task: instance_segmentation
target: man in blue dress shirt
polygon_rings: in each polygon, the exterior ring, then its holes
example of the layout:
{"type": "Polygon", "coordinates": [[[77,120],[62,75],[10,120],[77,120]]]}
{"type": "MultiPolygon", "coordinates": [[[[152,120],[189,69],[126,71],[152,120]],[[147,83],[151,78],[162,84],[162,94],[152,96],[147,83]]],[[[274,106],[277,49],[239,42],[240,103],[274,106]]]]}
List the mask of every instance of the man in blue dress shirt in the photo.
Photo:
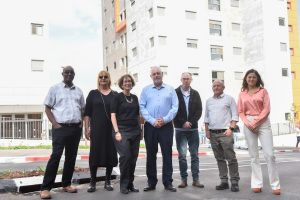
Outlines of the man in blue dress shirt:
{"type": "Polygon", "coordinates": [[[158,150],[158,143],[160,143],[161,150],[163,158],[163,174],[162,178],[165,189],[172,192],[176,192],[176,188],[173,187],[172,182],[173,181],[172,176],[173,171],[172,162],[173,129],[172,119],[176,116],[178,109],[178,99],[174,88],[163,83],[163,74],[160,68],[155,66],[151,68],[150,76],[153,80],[153,84],[146,86],[141,93],[140,102],[140,110],[142,115],[145,120],[144,131],[144,136],[147,153],[147,161],[146,168],[148,180],[148,185],[144,189],[144,191],[150,191],[155,189],[157,181],[156,157],[158,150]]]}

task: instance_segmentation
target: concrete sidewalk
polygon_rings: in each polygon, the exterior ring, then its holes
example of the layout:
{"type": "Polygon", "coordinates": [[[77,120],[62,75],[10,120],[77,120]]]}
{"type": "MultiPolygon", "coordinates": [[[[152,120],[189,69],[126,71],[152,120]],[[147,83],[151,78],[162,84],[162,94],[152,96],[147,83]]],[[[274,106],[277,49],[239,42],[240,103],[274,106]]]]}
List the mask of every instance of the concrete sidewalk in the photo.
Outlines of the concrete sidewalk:
{"type": "MultiPolygon", "coordinates": [[[[51,153],[51,149],[24,149],[22,150],[0,150],[0,163],[26,163],[30,162],[47,161],[49,160],[51,153]]],[[[279,147],[274,147],[275,153],[290,152],[299,152],[299,149],[295,149],[294,147],[287,147],[281,146],[279,147]]],[[[199,156],[202,156],[213,155],[212,149],[207,145],[201,145],[203,146],[199,148],[199,156]]],[[[88,160],[89,158],[89,149],[79,149],[78,151],[77,160],[88,160]]],[[[146,158],[146,149],[144,148],[140,148],[139,158],[146,158]]],[[[243,150],[237,149],[235,150],[237,155],[241,155],[248,154],[248,150],[243,150]]],[[[173,148],[172,156],[175,157],[179,156],[177,150],[173,148]]],[[[156,157],[161,157],[161,155],[160,150],[156,157]]],[[[62,156],[62,160],[64,160],[64,156],[62,156]]],[[[189,152],[188,155],[189,157],[189,152]]]]}

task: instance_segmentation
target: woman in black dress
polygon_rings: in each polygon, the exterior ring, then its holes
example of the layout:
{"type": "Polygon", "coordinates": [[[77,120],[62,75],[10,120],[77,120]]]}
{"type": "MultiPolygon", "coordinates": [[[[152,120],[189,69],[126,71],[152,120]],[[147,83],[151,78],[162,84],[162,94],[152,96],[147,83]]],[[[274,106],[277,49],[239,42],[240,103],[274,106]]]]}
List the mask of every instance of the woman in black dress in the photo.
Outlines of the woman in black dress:
{"type": "Polygon", "coordinates": [[[84,121],[85,135],[86,139],[90,140],[90,150],[89,163],[91,178],[90,182],[90,186],[87,191],[90,192],[94,192],[96,189],[96,176],[98,167],[106,167],[106,178],[104,188],[109,191],[113,190],[110,180],[113,167],[117,166],[118,160],[116,151],[111,133],[112,133],[112,126],[110,116],[110,103],[116,93],[110,89],[111,82],[110,75],[107,71],[100,71],[97,78],[97,89],[91,90],[87,97],[86,102],[86,106],[84,116],[84,121]]]}
{"type": "Polygon", "coordinates": [[[139,121],[139,105],[137,96],[130,93],[130,91],[135,84],[133,79],[130,75],[126,74],[121,77],[118,82],[119,87],[124,91],[116,95],[111,105],[111,118],[114,130],[113,135],[115,139],[115,145],[120,157],[119,156],[120,180],[120,192],[124,194],[128,194],[130,192],[139,192],[139,190],[135,188],[133,183],[134,179],[134,173],[137,159],[139,151],[139,147],[141,136],[141,129],[139,121]]]}

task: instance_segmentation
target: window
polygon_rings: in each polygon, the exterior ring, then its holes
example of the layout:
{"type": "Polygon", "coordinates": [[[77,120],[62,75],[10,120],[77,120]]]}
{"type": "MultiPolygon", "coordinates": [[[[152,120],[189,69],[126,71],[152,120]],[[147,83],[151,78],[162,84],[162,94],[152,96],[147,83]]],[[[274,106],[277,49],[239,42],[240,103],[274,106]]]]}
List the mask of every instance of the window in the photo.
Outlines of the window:
{"type": "Polygon", "coordinates": [[[223,60],[223,47],[221,46],[213,46],[213,45],[209,48],[211,48],[211,60],[215,61],[222,60],[223,60]]]}
{"type": "Polygon", "coordinates": [[[239,0],[231,0],[231,6],[234,7],[239,7],[239,0]]]}
{"type": "Polygon", "coordinates": [[[289,32],[293,32],[293,26],[292,25],[288,25],[289,32]]]}
{"type": "Polygon", "coordinates": [[[110,52],[107,51],[109,51],[108,47],[105,47],[105,51],[106,55],[110,52]]]}
{"type": "Polygon", "coordinates": [[[125,45],[125,35],[121,35],[120,38],[120,44],[125,45]]]}
{"type": "Polygon", "coordinates": [[[285,26],[285,18],[279,17],[279,26],[285,26]]]}
{"type": "Polygon", "coordinates": [[[286,68],[282,68],[282,75],[283,77],[287,77],[288,75],[288,69],[286,68]]]}
{"type": "Polygon", "coordinates": [[[119,64],[120,68],[125,66],[125,58],[121,58],[119,62],[119,64]]]}
{"type": "Polygon", "coordinates": [[[135,3],[135,0],[130,0],[131,5],[132,7],[135,3]]]}
{"type": "Polygon", "coordinates": [[[114,63],[114,69],[118,68],[117,67],[115,60],[114,63]]]}
{"type": "Polygon", "coordinates": [[[107,10],[108,9],[104,8],[104,16],[106,16],[107,10]]]}
{"type": "Polygon", "coordinates": [[[32,35],[37,35],[42,36],[43,34],[43,26],[45,25],[41,24],[31,23],[31,31],[32,35]]]}
{"type": "Polygon", "coordinates": [[[242,48],[240,47],[233,47],[233,55],[242,55],[242,48]]]}
{"type": "Polygon", "coordinates": [[[285,43],[280,43],[280,51],[287,51],[287,44],[285,43]]]}
{"type": "Polygon", "coordinates": [[[112,26],[115,27],[115,20],[112,20],[112,26]]]}
{"type": "Polygon", "coordinates": [[[114,50],[116,47],[116,43],[117,42],[113,41],[113,46],[114,50]]]}
{"type": "Polygon", "coordinates": [[[138,73],[134,73],[133,76],[134,81],[135,79],[135,82],[138,82],[138,73]]]}
{"type": "Polygon", "coordinates": [[[167,75],[168,67],[169,66],[161,65],[160,67],[163,74],[165,77],[167,75]]]}
{"type": "Polygon", "coordinates": [[[294,56],[294,48],[290,48],[290,56],[294,56]]]}
{"type": "Polygon", "coordinates": [[[194,76],[198,76],[199,74],[199,67],[188,67],[188,72],[192,74],[194,76]]]}
{"type": "Polygon", "coordinates": [[[212,10],[220,11],[220,0],[208,0],[208,7],[211,11],[212,10]]]}
{"type": "Polygon", "coordinates": [[[285,120],[287,120],[287,121],[291,119],[291,114],[289,113],[285,113],[285,120]]]}
{"type": "Polygon", "coordinates": [[[240,24],[238,23],[232,23],[232,30],[235,31],[240,31],[240,24]]]}
{"type": "Polygon", "coordinates": [[[235,81],[236,80],[243,80],[243,72],[234,72],[235,81]]]}
{"type": "Polygon", "coordinates": [[[138,51],[137,53],[137,47],[135,47],[132,49],[132,53],[133,57],[137,56],[138,51]]]}
{"type": "Polygon", "coordinates": [[[295,80],[296,79],[296,75],[295,71],[292,71],[291,74],[292,80],[295,80]]]}
{"type": "Polygon", "coordinates": [[[107,31],[107,27],[105,27],[104,31],[105,29],[105,33],[107,31]]]}
{"type": "Polygon", "coordinates": [[[121,12],[119,16],[120,21],[122,21],[126,19],[126,10],[125,10],[121,12]]]}
{"type": "Polygon", "coordinates": [[[44,60],[31,60],[31,71],[43,71],[44,69],[43,70],[44,66],[44,60]]]}
{"type": "Polygon", "coordinates": [[[186,19],[193,20],[195,20],[197,15],[197,12],[193,11],[189,11],[187,10],[186,9],[185,14],[186,19]]]}
{"type": "Polygon", "coordinates": [[[136,30],[136,22],[133,22],[131,25],[131,27],[132,31],[136,30]]]}
{"type": "Polygon", "coordinates": [[[198,40],[196,39],[191,39],[187,38],[186,41],[187,39],[187,47],[192,48],[197,48],[197,46],[198,40]]]}
{"type": "Polygon", "coordinates": [[[157,14],[160,16],[164,16],[165,14],[165,12],[166,8],[164,7],[158,6],[157,9],[157,14]]]}
{"type": "Polygon", "coordinates": [[[292,9],[291,4],[291,2],[287,2],[287,8],[288,10],[292,9]]]}
{"type": "Polygon", "coordinates": [[[209,25],[210,35],[211,35],[221,36],[222,34],[222,30],[220,29],[222,29],[221,25],[221,21],[219,21],[209,20],[209,25]]]}
{"type": "Polygon", "coordinates": [[[224,84],[224,72],[222,71],[212,71],[212,83],[214,80],[218,80],[216,79],[223,81],[224,84]]]}
{"type": "Polygon", "coordinates": [[[166,45],[167,43],[167,36],[158,36],[160,46],[161,45],[166,45]]]}
{"type": "Polygon", "coordinates": [[[150,45],[150,47],[154,47],[154,37],[152,37],[149,39],[150,45]]]}
{"type": "Polygon", "coordinates": [[[152,18],[153,16],[153,8],[150,8],[148,11],[149,14],[149,18],[152,18]]]}

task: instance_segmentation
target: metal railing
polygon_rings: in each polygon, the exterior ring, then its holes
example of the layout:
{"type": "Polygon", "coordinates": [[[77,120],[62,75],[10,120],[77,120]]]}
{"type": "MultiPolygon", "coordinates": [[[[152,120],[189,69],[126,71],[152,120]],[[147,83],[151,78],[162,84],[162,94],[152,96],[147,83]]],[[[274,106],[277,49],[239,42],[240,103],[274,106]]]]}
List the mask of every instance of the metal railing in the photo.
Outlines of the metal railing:
{"type": "MultiPolygon", "coordinates": [[[[41,119],[18,119],[4,118],[0,118],[0,139],[12,139],[35,140],[48,140],[52,138],[52,126],[48,119],[43,120],[41,119]]],[[[286,122],[288,123],[276,123],[271,125],[272,132],[274,136],[295,133],[295,127],[293,123],[286,122]]],[[[207,144],[208,142],[203,131],[199,133],[200,139],[200,144],[207,144]]],[[[240,131],[242,132],[242,127],[240,127],[240,131]]]]}

